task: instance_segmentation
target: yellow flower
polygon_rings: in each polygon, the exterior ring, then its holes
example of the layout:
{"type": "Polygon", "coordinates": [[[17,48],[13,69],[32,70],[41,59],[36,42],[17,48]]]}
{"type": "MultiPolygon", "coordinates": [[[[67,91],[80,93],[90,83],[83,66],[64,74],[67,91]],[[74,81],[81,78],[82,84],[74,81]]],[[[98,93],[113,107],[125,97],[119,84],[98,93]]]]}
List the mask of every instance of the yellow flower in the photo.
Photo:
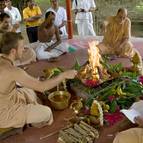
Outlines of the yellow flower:
{"type": "Polygon", "coordinates": [[[98,105],[93,101],[90,111],[90,114],[94,116],[99,116],[99,112],[98,105]]]}

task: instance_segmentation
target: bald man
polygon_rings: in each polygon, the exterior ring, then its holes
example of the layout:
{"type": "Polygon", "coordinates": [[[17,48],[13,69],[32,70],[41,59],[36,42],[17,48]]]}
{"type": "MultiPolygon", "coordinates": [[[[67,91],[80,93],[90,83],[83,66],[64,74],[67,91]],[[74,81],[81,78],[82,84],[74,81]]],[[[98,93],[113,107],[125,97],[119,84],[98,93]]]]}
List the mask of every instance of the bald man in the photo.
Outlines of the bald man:
{"type": "Polygon", "coordinates": [[[142,74],[142,61],[141,57],[139,53],[135,48],[134,50],[132,43],[130,42],[131,32],[131,22],[129,18],[127,16],[127,10],[123,8],[120,8],[115,16],[111,16],[107,18],[103,25],[104,31],[103,29],[104,36],[103,40],[98,46],[101,51],[102,54],[112,54],[123,57],[128,57],[132,60],[131,61],[134,59],[135,55],[138,59],[137,67],[140,73],[142,74]]]}

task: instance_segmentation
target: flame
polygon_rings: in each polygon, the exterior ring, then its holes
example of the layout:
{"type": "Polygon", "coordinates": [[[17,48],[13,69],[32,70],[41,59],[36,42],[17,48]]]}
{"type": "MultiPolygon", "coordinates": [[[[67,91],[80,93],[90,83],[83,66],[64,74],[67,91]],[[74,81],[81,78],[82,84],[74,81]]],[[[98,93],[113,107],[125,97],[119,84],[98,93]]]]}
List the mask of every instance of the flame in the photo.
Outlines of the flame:
{"type": "Polygon", "coordinates": [[[96,46],[97,44],[98,43],[94,41],[90,43],[89,42],[89,47],[88,51],[89,57],[89,62],[93,69],[98,66],[100,66],[100,61],[101,55],[100,55],[98,47],[96,46]]]}
{"type": "Polygon", "coordinates": [[[85,79],[96,80],[94,81],[99,80],[97,81],[101,80],[100,73],[98,72],[102,71],[103,68],[101,63],[100,62],[100,61],[102,58],[100,54],[100,52],[97,46],[98,42],[97,41],[93,41],[89,43],[87,44],[89,44],[88,55],[89,64],[86,65],[81,71],[81,80],[82,78],[85,79]]]}
{"type": "Polygon", "coordinates": [[[100,56],[100,51],[97,45],[100,42],[94,41],[91,42],[87,44],[89,44],[88,55],[88,59],[89,63],[84,66],[81,70],[79,76],[80,79],[83,80],[89,79],[90,80],[99,81],[100,83],[109,77],[111,75],[108,75],[107,70],[103,67],[101,63],[102,59],[101,54],[100,56]]]}

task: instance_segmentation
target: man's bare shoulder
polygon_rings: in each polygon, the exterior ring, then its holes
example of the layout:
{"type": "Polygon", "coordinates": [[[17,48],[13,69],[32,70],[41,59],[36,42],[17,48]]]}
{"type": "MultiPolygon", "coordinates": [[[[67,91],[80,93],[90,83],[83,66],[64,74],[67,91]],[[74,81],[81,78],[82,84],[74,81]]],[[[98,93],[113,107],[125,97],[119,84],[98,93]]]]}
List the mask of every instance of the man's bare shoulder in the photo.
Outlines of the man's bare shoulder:
{"type": "Polygon", "coordinates": [[[45,28],[44,21],[38,28],[38,30],[43,30],[45,28]]]}
{"type": "Polygon", "coordinates": [[[45,33],[46,31],[47,33],[44,21],[38,28],[38,35],[40,33],[41,34],[45,33]]]}

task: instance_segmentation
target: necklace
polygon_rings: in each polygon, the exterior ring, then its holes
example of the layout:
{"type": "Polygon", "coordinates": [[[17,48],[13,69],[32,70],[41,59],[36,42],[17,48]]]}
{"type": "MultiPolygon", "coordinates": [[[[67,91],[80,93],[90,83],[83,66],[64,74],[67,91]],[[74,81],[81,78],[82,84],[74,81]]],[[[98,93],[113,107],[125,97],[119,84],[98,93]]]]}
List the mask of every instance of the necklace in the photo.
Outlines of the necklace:
{"type": "Polygon", "coordinates": [[[8,61],[8,63],[9,61],[11,65],[14,65],[12,61],[8,58],[4,56],[2,56],[0,57],[8,61]]]}

